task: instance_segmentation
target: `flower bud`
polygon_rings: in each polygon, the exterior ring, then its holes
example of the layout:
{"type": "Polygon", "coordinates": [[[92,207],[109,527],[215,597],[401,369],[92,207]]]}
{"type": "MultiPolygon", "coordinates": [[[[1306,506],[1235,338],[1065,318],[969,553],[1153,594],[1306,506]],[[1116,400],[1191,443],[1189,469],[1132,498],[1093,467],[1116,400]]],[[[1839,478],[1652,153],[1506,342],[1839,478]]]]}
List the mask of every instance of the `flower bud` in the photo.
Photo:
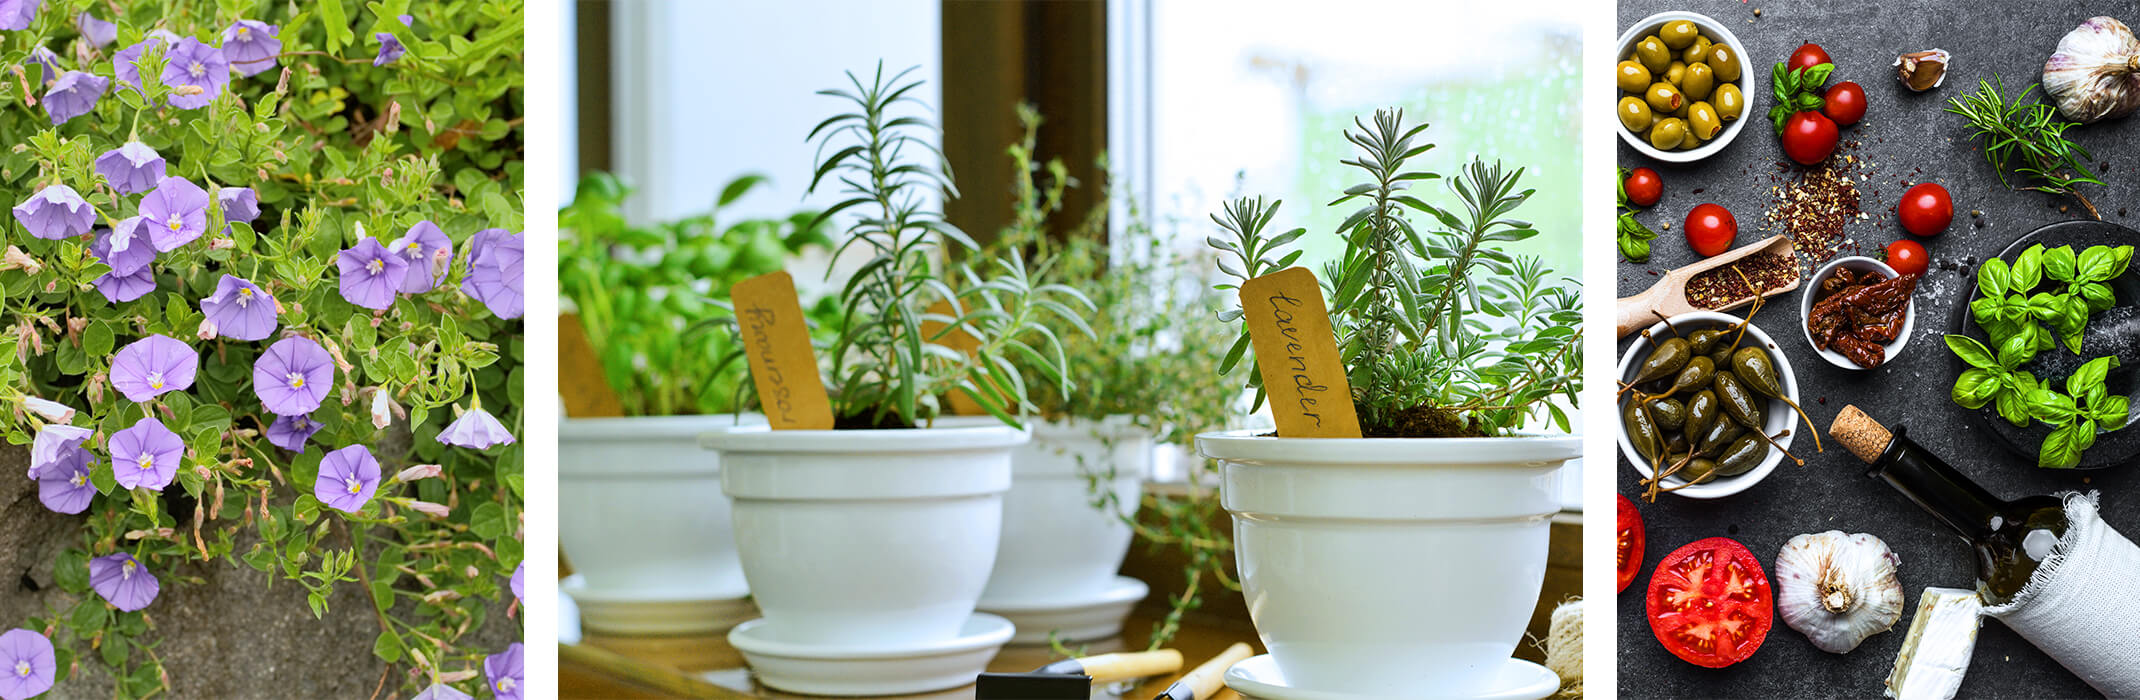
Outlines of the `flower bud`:
{"type": "Polygon", "coordinates": [[[215,339],[218,334],[218,328],[213,320],[204,319],[200,324],[197,331],[197,338],[203,341],[209,341],[215,339]]]}
{"type": "Polygon", "coordinates": [[[407,504],[411,509],[433,517],[447,517],[450,513],[450,509],[446,506],[440,504],[422,501],[411,501],[407,504]]]}
{"type": "Polygon", "coordinates": [[[212,239],[209,243],[209,250],[220,250],[231,249],[235,247],[235,243],[234,239],[223,237],[219,237],[212,239]]]}
{"type": "Polygon", "coordinates": [[[52,423],[63,424],[69,423],[76,414],[76,410],[63,404],[35,397],[25,397],[24,408],[52,423]]]}
{"type": "Polygon", "coordinates": [[[384,387],[374,388],[371,408],[370,406],[372,423],[376,429],[384,429],[391,424],[393,403],[384,387]]]}
{"type": "Polygon", "coordinates": [[[411,482],[427,478],[434,478],[442,476],[442,466],[435,464],[425,464],[408,467],[396,475],[395,480],[401,482],[411,482]]]}
{"type": "Polygon", "coordinates": [[[20,269],[31,275],[36,275],[42,271],[42,264],[17,247],[10,245],[5,250],[4,255],[0,255],[0,270],[11,269],[20,269]]]}

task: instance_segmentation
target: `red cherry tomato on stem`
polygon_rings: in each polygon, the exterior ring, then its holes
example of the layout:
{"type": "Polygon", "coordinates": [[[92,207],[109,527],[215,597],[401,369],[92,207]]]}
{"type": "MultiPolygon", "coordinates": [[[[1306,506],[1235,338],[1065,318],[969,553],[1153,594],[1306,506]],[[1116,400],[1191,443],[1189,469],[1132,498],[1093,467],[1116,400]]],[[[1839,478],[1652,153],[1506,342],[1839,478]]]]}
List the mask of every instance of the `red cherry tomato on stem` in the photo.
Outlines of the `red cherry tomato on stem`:
{"type": "Polygon", "coordinates": [[[1833,63],[1830,57],[1818,44],[1806,43],[1799,47],[1792,53],[1787,62],[1787,69],[1801,69],[1810,68],[1817,65],[1833,63]]]}
{"type": "Polygon", "coordinates": [[[1705,203],[1695,207],[1688,214],[1683,228],[1690,247],[1697,253],[1706,257],[1722,254],[1730,249],[1737,232],[1736,220],[1731,213],[1722,206],[1712,203],[1705,203]]]}
{"type": "Polygon", "coordinates": [[[1863,88],[1854,82],[1844,81],[1829,87],[1824,96],[1823,114],[1839,125],[1851,125],[1861,120],[1867,111],[1866,96],[1863,88]]]}
{"type": "Polygon", "coordinates": [[[1839,139],[1839,131],[1834,121],[1817,112],[1796,112],[1787,119],[1781,139],[1785,153],[1792,160],[1803,165],[1814,165],[1828,158],[1836,149],[1839,139]]]}
{"type": "Polygon", "coordinates": [[[1619,495],[1617,507],[1617,566],[1618,590],[1623,591],[1638,577],[1645,555],[1646,539],[1644,522],[1635,504],[1624,495],[1619,495]]]}
{"type": "Polygon", "coordinates": [[[1630,202],[1638,206],[1647,207],[1655,205],[1661,198],[1663,185],[1660,175],[1652,169],[1645,167],[1640,167],[1632,170],[1624,183],[1625,190],[1630,202]]]}
{"type": "Polygon", "coordinates": [[[1886,263],[1901,275],[1923,275],[1928,268],[1928,254],[1922,245],[1913,240],[1899,240],[1888,245],[1886,249],[1886,263]]]}
{"type": "Polygon", "coordinates": [[[1670,652],[1691,664],[1719,669],[1745,660],[1758,651],[1774,622],[1774,601],[1770,584],[1757,558],[1741,544],[1728,538],[1714,537],[1691,542],[1661,559],[1647,586],[1646,613],[1655,638],[1670,652]]]}
{"type": "Polygon", "coordinates": [[[1951,223],[1953,211],[1950,195],[1944,187],[1935,183],[1921,183],[1907,191],[1897,206],[1897,212],[1904,229],[1917,236],[1932,236],[1943,232],[1951,223]]]}

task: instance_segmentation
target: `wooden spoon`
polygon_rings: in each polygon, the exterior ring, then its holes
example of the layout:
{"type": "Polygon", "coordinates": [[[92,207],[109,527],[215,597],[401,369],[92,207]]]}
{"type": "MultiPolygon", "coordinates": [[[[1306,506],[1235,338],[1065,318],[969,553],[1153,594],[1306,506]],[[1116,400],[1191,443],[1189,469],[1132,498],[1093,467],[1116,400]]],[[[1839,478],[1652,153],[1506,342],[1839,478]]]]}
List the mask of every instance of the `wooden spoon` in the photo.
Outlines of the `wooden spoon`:
{"type": "Polygon", "coordinates": [[[1697,310],[1728,311],[1751,303],[1754,297],[1750,296],[1715,309],[1702,309],[1687,301],[1686,288],[1689,280],[1699,274],[1758,254],[1783,256],[1790,261],[1795,277],[1786,285],[1766,291],[1762,296],[1771,296],[1797,289],[1803,278],[1796,274],[1795,245],[1788,235],[1778,235],[1665,273],[1652,287],[1636,295],[1619,299],[1616,306],[1617,322],[1616,337],[1624,337],[1657,323],[1659,313],[1666,318],[1697,310]]]}

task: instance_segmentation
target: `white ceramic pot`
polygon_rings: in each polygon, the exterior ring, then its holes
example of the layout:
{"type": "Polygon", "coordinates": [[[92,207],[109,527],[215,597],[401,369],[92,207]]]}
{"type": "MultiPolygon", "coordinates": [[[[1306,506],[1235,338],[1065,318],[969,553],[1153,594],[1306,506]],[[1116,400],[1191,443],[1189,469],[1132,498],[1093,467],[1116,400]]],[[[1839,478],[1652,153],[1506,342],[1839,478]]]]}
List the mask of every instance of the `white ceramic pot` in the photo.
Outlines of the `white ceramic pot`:
{"type": "Polygon", "coordinates": [[[734,501],[735,531],[745,574],[765,619],[765,634],[783,642],[851,646],[927,645],[958,637],[991,573],[1001,529],[1003,496],[1011,484],[1011,449],[1028,441],[1030,433],[1000,425],[985,427],[820,431],[738,428],[706,434],[700,444],[720,453],[722,488],[734,501]]]}
{"type": "Polygon", "coordinates": [[[1153,440],[1148,429],[1135,426],[1126,415],[1097,422],[1081,420],[1033,424],[1033,439],[1013,452],[1012,488],[1005,498],[1004,522],[994,570],[982,598],[981,608],[999,605],[1018,607],[1078,603],[1106,593],[1113,586],[1134,534],[1120,516],[1135,513],[1152,460],[1153,440]],[[1098,508],[1088,478],[1096,478],[1119,505],[1098,508]]]}
{"type": "MultiPolygon", "coordinates": [[[[720,491],[720,463],[697,446],[701,433],[736,426],[736,415],[564,419],[559,435],[559,538],[564,551],[589,591],[646,600],[705,601],[740,598],[749,595],[731,532],[729,501],[720,491]]],[[[741,422],[763,424],[763,417],[746,415],[741,422]]]]}
{"type": "Polygon", "coordinates": [[[1580,437],[1413,439],[1282,439],[1237,431],[1199,435],[1199,452],[1221,462],[1223,505],[1234,515],[1236,556],[1246,601],[1259,635],[1285,678],[1299,688],[1376,697],[1461,696],[1492,686],[1523,634],[1547,572],[1548,518],[1559,510],[1559,468],[1582,452],[1580,437]]]}

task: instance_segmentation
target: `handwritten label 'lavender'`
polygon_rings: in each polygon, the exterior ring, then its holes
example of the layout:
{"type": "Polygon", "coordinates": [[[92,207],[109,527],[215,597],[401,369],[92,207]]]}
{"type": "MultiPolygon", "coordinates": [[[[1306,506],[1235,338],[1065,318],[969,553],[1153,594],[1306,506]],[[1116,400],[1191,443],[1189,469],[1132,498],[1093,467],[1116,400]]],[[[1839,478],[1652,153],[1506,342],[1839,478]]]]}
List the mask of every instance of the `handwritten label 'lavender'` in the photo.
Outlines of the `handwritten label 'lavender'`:
{"type": "Polygon", "coordinates": [[[1241,301],[1255,354],[1280,437],[1358,438],[1361,431],[1323,296],[1314,275],[1306,268],[1294,267],[1246,281],[1240,288],[1241,301]]]}

